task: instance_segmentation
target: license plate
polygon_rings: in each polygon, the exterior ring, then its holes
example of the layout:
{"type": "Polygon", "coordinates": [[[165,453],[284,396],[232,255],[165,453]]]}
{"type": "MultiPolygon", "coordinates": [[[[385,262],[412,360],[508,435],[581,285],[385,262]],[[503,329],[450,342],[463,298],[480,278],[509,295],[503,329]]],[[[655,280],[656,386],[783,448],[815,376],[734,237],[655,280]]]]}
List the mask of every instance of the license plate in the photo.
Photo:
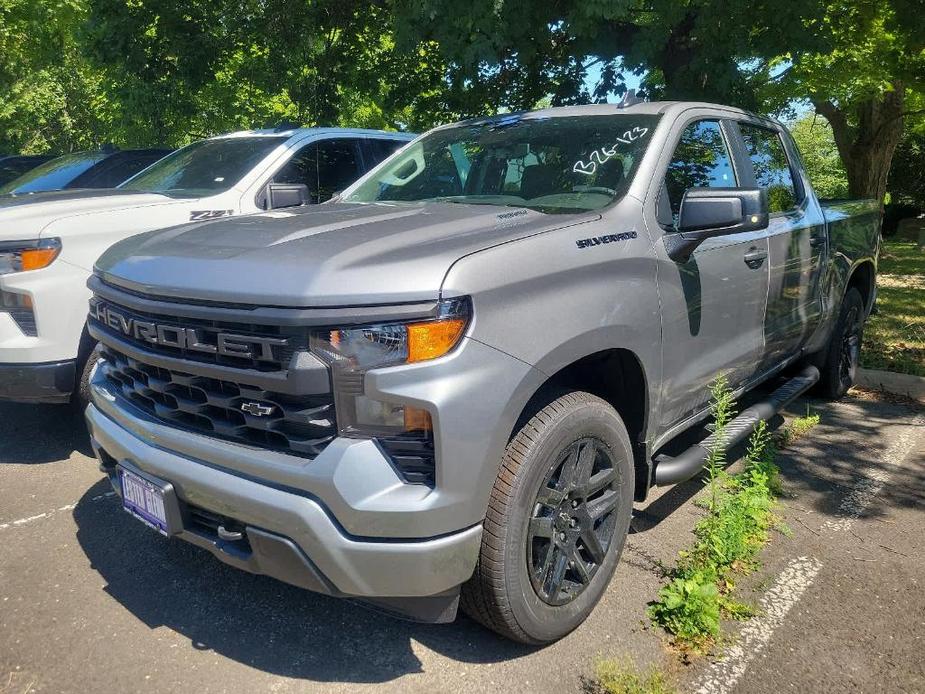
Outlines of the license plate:
{"type": "Polygon", "coordinates": [[[163,535],[168,536],[168,529],[167,514],[164,501],[165,493],[163,488],[121,467],[119,469],[122,492],[123,508],[129,513],[163,535]]]}

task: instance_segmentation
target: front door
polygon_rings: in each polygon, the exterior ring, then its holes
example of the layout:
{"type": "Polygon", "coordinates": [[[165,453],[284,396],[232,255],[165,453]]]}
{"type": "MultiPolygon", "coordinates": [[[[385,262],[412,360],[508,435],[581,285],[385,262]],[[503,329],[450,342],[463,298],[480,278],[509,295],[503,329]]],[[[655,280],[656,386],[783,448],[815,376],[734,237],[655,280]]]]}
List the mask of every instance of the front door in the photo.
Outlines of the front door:
{"type": "MultiPolygon", "coordinates": [[[[764,348],[764,327],[768,279],[768,243],[766,231],[751,231],[709,239],[701,244],[686,263],[673,262],[660,248],[659,288],[662,310],[663,389],[660,426],[663,431],[703,410],[709,399],[709,384],[723,374],[732,388],[741,385],[755,374],[764,348]]],[[[743,161],[734,159],[731,153],[732,124],[714,119],[701,119],[688,123],[677,136],[677,144],[670,158],[655,208],[656,222],[664,238],[675,232],[682,196],[688,188],[741,186],[743,161]]]]}

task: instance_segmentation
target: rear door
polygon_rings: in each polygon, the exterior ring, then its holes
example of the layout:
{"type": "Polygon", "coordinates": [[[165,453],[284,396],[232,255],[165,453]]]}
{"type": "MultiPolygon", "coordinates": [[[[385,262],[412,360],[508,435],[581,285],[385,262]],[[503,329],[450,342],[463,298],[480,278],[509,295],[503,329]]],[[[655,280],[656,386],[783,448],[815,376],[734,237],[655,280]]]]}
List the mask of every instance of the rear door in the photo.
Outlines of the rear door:
{"type": "Polygon", "coordinates": [[[737,125],[745,155],[749,163],[745,175],[751,177],[754,185],[766,188],[768,192],[770,219],[768,231],[769,253],[769,282],[768,305],[764,330],[765,348],[761,361],[761,369],[771,369],[796,355],[821,318],[821,274],[826,241],[824,220],[808,196],[800,174],[801,169],[786,145],[790,144],[777,127],[763,122],[738,121],[737,125]]]}
{"type": "MultiPolygon", "coordinates": [[[[768,280],[766,232],[761,230],[716,237],[702,243],[686,263],[676,262],[665,256],[660,266],[658,280],[662,304],[663,404],[660,423],[663,431],[703,410],[709,398],[709,384],[723,373],[732,388],[742,385],[754,375],[763,350],[765,310],[768,280]]],[[[713,118],[701,118],[686,122],[673,137],[675,143],[654,209],[655,223],[661,229],[665,242],[674,233],[684,192],[690,188],[729,188],[743,185],[742,159],[733,155],[733,133],[729,122],[713,118]]]]}

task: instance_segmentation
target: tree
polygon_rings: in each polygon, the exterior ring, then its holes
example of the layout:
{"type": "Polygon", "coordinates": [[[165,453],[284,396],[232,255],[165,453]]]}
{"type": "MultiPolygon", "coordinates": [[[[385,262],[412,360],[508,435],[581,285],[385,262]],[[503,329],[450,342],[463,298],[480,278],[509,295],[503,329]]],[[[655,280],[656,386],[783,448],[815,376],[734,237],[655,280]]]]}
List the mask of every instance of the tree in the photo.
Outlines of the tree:
{"type": "Polygon", "coordinates": [[[922,99],[925,88],[925,23],[921,16],[921,7],[908,0],[834,0],[829,6],[824,31],[832,40],[833,50],[800,55],[781,84],[792,96],[808,96],[817,111],[829,121],[847,176],[849,193],[856,197],[871,197],[883,202],[894,151],[902,136],[905,119],[924,114],[922,99]]]}
{"type": "Polygon", "coordinates": [[[908,205],[925,212],[925,176],[923,176],[923,165],[925,165],[925,128],[920,132],[910,131],[906,133],[896,149],[888,181],[888,188],[891,198],[891,202],[902,205],[908,205]]]}
{"type": "Polygon", "coordinates": [[[442,119],[448,109],[443,100],[445,70],[433,45],[422,41],[399,52],[389,30],[391,14],[385,1],[297,0],[196,0],[179,3],[174,0],[89,0],[91,20],[87,34],[89,51],[104,69],[109,86],[122,108],[119,123],[124,136],[175,144],[224,130],[290,121],[306,125],[356,125],[381,128],[422,128],[442,119]]]}
{"type": "Polygon", "coordinates": [[[806,170],[814,189],[820,197],[831,198],[848,198],[848,185],[847,178],[830,125],[825,119],[815,114],[808,114],[790,125],[790,130],[798,146],[806,170]]]}
{"type": "Polygon", "coordinates": [[[108,132],[111,106],[103,93],[100,73],[82,56],[76,31],[86,17],[82,0],[63,0],[54,4],[35,0],[3,0],[0,4],[0,83],[0,151],[33,153],[51,150],[65,152],[98,145],[108,132]]]}
{"type": "Polygon", "coordinates": [[[763,2],[744,0],[599,0],[592,2],[563,1],[540,3],[524,0],[474,0],[463,5],[453,0],[395,0],[399,40],[436,40],[448,66],[459,109],[476,113],[483,103],[514,109],[528,108],[548,94],[555,105],[603,100],[610,93],[623,93],[625,70],[645,75],[648,94],[667,99],[706,99],[757,109],[753,77],[764,75],[760,68],[781,52],[781,35],[795,54],[820,44],[814,28],[822,23],[824,5],[820,0],[763,2]],[[601,81],[590,90],[583,86],[589,67],[601,67],[601,81]]]}

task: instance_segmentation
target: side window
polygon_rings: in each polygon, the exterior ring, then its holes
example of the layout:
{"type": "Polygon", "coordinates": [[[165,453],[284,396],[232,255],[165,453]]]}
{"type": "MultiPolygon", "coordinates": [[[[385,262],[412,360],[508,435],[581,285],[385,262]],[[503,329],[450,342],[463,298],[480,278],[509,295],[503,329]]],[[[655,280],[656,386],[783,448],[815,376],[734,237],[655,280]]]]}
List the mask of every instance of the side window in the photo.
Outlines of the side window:
{"type": "Polygon", "coordinates": [[[750,159],[752,164],[757,186],[768,188],[769,212],[772,213],[788,211],[797,206],[797,196],[788,159],[779,134],[771,129],[740,123],[739,127],[750,159]]]}
{"type": "Polygon", "coordinates": [[[359,178],[362,172],[358,157],[357,141],[350,139],[332,139],[318,142],[318,185],[317,190],[318,202],[324,202],[359,178]]]}
{"type": "Polygon", "coordinates": [[[307,186],[313,199],[317,191],[317,161],[318,143],[312,143],[298,150],[292,157],[277,173],[273,178],[273,183],[290,184],[303,184],[307,186]]]}
{"type": "Polygon", "coordinates": [[[363,140],[364,148],[364,157],[367,170],[371,169],[377,165],[405,144],[405,141],[379,138],[370,138],[363,140]]]}
{"type": "Polygon", "coordinates": [[[675,222],[680,211],[681,201],[686,190],[693,187],[735,187],[737,183],[730,154],[718,120],[703,120],[692,123],[685,128],[667,171],[663,193],[667,192],[671,212],[675,222]]]}

